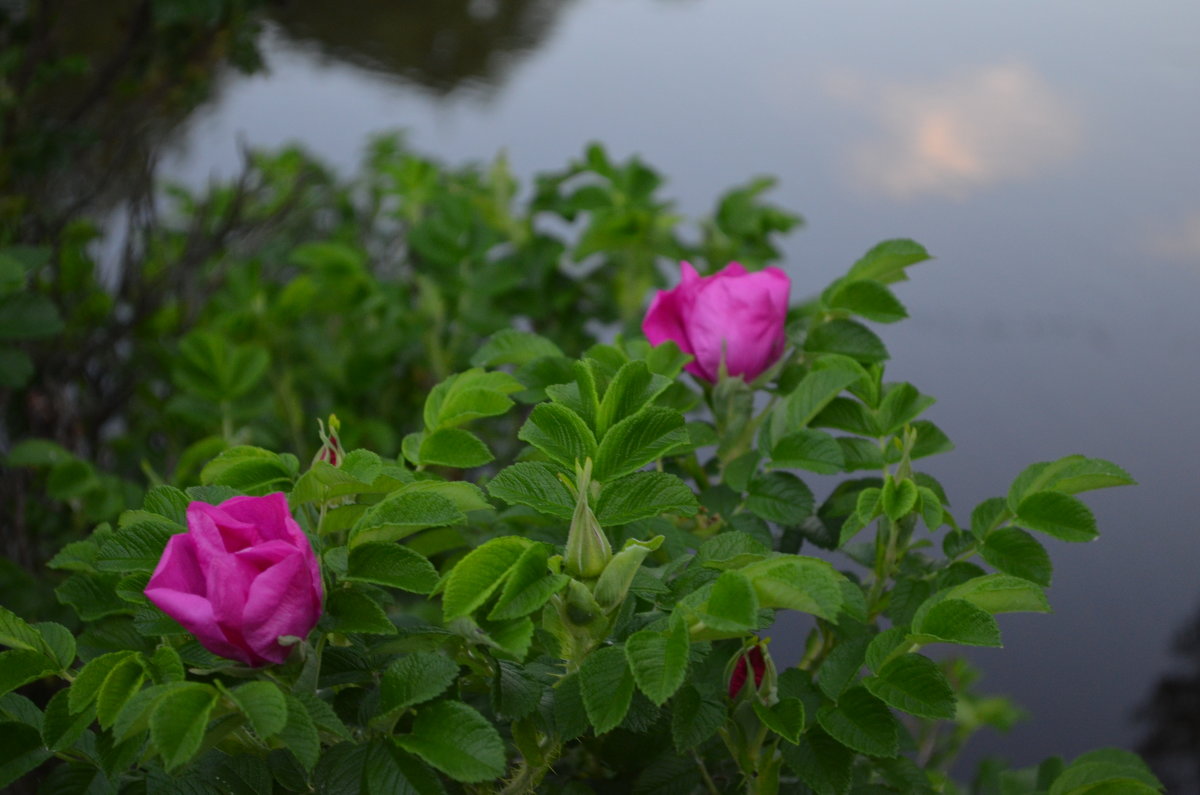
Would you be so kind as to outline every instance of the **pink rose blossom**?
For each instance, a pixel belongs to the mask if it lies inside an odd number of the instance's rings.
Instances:
[[[193,634],[204,647],[215,654],[256,666],[285,661],[291,649],[278,643],[279,636],[306,637],[320,616],[323,590],[318,562],[307,537],[293,518],[283,493],[258,497],[234,497],[217,506],[193,501],[187,508],[187,532],[172,536],[144,592],[149,599]]]
[[[653,346],[671,340],[695,359],[686,365],[687,371],[710,382],[717,382],[723,355],[727,373],[750,381],[774,364],[783,352],[786,342],[784,330],[791,279],[780,269],[772,266],[753,274],[734,261],[713,276],[701,277],[688,262],[681,262],[681,284],[671,290],[659,291],[654,298],[643,322],[643,331]]]

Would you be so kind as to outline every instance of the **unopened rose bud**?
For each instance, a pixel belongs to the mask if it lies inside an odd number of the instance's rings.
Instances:
[[[323,444],[314,457],[313,462],[323,461],[334,467],[339,467],[345,458],[345,454],[339,437],[340,423],[335,415],[331,414],[329,418],[329,430],[327,434],[324,423],[318,418],[319,434]]]
[[[600,576],[612,558],[611,545],[589,504],[592,462],[589,457],[577,473],[576,496],[577,500],[566,545],[564,560],[566,572],[573,577],[584,579],[594,579]]]
[[[754,689],[763,702],[771,705],[775,700],[774,693],[776,681],[776,674],[773,662],[768,654],[764,653],[764,642],[760,641],[737,657],[728,679],[728,693],[731,700],[736,699],[749,678],[753,675]]]

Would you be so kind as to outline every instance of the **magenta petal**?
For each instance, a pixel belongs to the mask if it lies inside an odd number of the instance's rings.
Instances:
[[[686,353],[691,353],[680,310],[680,295],[677,290],[658,292],[654,297],[643,321],[642,329],[651,345],[658,345],[668,341],[673,341]]]
[[[196,637],[202,646],[215,654],[248,663],[252,663],[252,657],[245,651],[228,642],[224,633],[216,623],[211,605],[204,597],[167,588],[157,588],[147,587],[145,594],[147,598]]]
[[[213,551],[230,552],[252,545],[259,540],[259,533],[253,525],[238,520],[228,514],[223,508],[230,500],[220,506],[214,506],[201,502],[193,502],[187,507],[188,532],[195,536],[200,547],[210,547]]]
[[[197,558],[194,536],[186,533],[179,533],[169,538],[159,561],[148,583],[146,588],[164,588],[185,593],[204,595],[206,591],[205,576]]]
[[[236,497],[225,501],[220,508],[235,520],[256,528],[258,536],[257,541],[266,541],[276,539],[294,539],[294,534],[289,524],[295,525],[285,496],[281,491],[261,497]],[[294,530],[300,531],[297,525]]]
[[[728,374],[752,380],[773,364],[782,352],[785,343],[784,328],[790,279],[778,269],[725,278],[726,269],[703,283],[689,320],[689,329],[698,361],[716,376],[723,355]]]
[[[242,629],[246,642],[258,655],[273,662],[282,662],[291,650],[278,644],[278,638],[283,635],[307,636],[319,617],[320,600],[314,600],[309,586],[310,576],[302,556],[298,553],[281,561],[257,577],[251,586],[244,610]]]

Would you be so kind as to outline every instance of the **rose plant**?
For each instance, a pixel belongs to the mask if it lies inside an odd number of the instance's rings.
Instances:
[[[1004,492],[957,516],[938,480],[919,470],[922,458],[950,451],[951,442],[924,414],[934,401],[909,383],[885,381],[886,346],[862,320],[887,323],[907,314],[890,287],[928,254],[911,240],[877,245],[815,299],[787,311],[787,276],[732,266],[705,278],[685,264],[681,286],[655,297],[645,321],[646,340],[622,337],[569,357],[553,339],[512,328],[494,334],[462,369],[430,389],[395,458],[340,446],[340,428],[303,472],[296,455],[243,445],[224,450],[201,470],[199,486],[153,486],[141,507],[64,548],[50,564],[96,595],[81,633],[0,613],[0,784],[48,764],[44,787],[53,792],[817,792],[938,792],[1155,793],[1162,788],[1137,756],[1108,748],[1015,771],[989,765],[969,787],[954,782],[949,764],[973,731],[1010,724],[1012,706],[977,692],[969,666],[928,646],[1000,646],[999,613],[1046,610],[1052,566],[1038,535],[1076,543],[1096,538],[1095,519],[1077,493],[1134,482],[1112,462],[1075,455],[1027,467]],[[782,612],[807,635],[798,660],[773,654],[766,636]],[[490,432],[515,414],[516,440]]]

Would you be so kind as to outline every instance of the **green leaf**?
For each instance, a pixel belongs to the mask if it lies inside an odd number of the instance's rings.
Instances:
[[[47,704],[44,715],[42,730],[43,741],[47,748],[56,752],[71,747],[92,722],[95,718],[95,710],[85,709],[78,713],[72,713],[68,707],[69,690],[64,689],[55,693]],[[5,669],[0,663],[0,671]]]
[[[360,518],[350,531],[350,544],[352,548],[365,543],[395,541],[428,528],[465,523],[466,517],[462,510],[447,496],[428,489],[420,488],[419,482],[406,486],[377,503]]]
[[[786,526],[794,526],[800,524],[813,513],[814,499],[812,492],[803,481],[790,473],[782,472],[772,472],[757,476],[751,480],[746,505],[747,509],[761,518]]]
[[[140,689],[146,677],[145,667],[139,657],[129,657],[119,663],[111,670],[99,689],[96,702],[97,706],[96,712],[99,725],[105,729],[111,728],[118,714],[126,704]]]
[[[726,705],[716,698],[702,695],[696,688],[689,684],[685,684],[676,695],[672,702],[671,719],[671,733],[676,748],[681,754],[701,744],[713,736],[726,720]]]
[[[827,298],[826,302],[830,309],[847,311],[877,322],[888,323],[899,321],[909,316],[906,309],[888,288],[879,282],[870,280],[841,281]]]
[[[123,650],[102,655],[91,660],[80,670],[71,686],[69,704],[71,713],[79,712],[95,700],[109,673],[118,665],[137,654],[133,651]]]
[[[194,683],[179,682],[163,685],[153,685],[138,692],[128,701],[117,717],[112,729],[112,737],[121,743],[140,733],[148,731],[150,718],[160,698],[169,692],[182,687],[192,687]],[[94,717],[94,708],[88,708],[78,715]]]
[[[835,622],[844,600],[840,583],[843,579],[828,562],[804,556],[788,555],[772,558],[745,566],[740,571],[752,581],[759,599],[760,607],[791,609],[809,613]]]
[[[766,437],[764,448],[770,448],[787,434],[806,428],[819,413],[842,391],[859,380],[862,375],[856,364],[850,367],[831,368],[814,370],[806,375],[781,404],[777,406],[768,417],[763,430]]]
[[[488,616],[489,620],[498,621],[513,619],[528,615],[541,608],[551,597],[565,586],[569,578],[564,574],[551,573],[548,569],[549,552],[546,545],[534,543],[526,548],[510,569],[498,599]]]
[[[606,733],[620,724],[629,708],[635,688],[635,680],[628,663],[624,649],[618,646],[608,646],[594,651],[584,660],[579,673],[580,686],[587,715],[597,735]]]
[[[595,478],[603,484],[631,473],[671,452],[677,447],[688,444],[690,440],[682,414],[676,410],[652,406],[643,409],[612,426],[604,436],[595,455]]]
[[[429,594],[439,581],[438,573],[428,559],[407,547],[392,543],[365,543],[357,546],[349,551],[347,580],[366,582],[398,588],[414,593]]]
[[[457,426],[481,417],[502,415],[515,404],[506,396],[522,390],[524,386],[511,375],[501,372],[487,372],[476,368],[449,377],[432,389],[425,403],[423,416],[426,428],[431,431]]]
[[[0,341],[34,339],[58,334],[64,327],[63,321],[57,309],[51,300],[45,296],[35,293],[22,292],[0,297]]]
[[[288,721],[288,705],[285,695],[273,681],[256,681],[244,684],[232,690],[229,694],[249,721],[255,732],[261,739],[268,739],[283,731]]]
[[[953,719],[956,712],[956,700],[951,686],[936,664],[928,658],[918,654],[905,654],[891,660],[874,676],[865,680],[864,685],[870,692],[890,706],[917,716],[932,719]]]
[[[869,279],[885,284],[889,284],[907,279],[905,271],[908,266],[932,259],[924,247],[910,239],[893,239],[879,243],[871,249],[851,267],[846,278],[851,279]]]
[[[1021,500],[1016,511],[1016,523],[1027,529],[1042,532],[1064,541],[1073,542],[1083,542],[1092,540],[1098,536],[1094,515],[1081,501],[1064,493],[1055,491],[1038,491]]]
[[[609,428],[618,422],[634,414],[664,390],[671,384],[671,380],[651,373],[645,361],[630,361],[621,366],[609,384],[599,405],[595,422],[597,437],[602,438]]]
[[[1053,462],[1040,462],[1027,467],[1014,481],[1008,495],[1008,507],[1015,512],[1024,498],[1039,491],[1055,491],[1067,494],[1073,494],[1085,491],[1124,485],[1131,485],[1136,482],[1129,474],[1119,467],[1103,459],[1093,459],[1073,454]]]
[[[911,423],[910,427],[918,432],[910,453],[910,458],[914,460],[933,455],[949,452],[955,449],[954,444],[942,430],[930,421],[924,420],[916,420]]]
[[[768,707],[757,701],[752,702],[754,712],[765,726],[792,744],[796,744],[799,740],[805,725],[805,710],[803,702],[795,697],[782,699],[772,707]]]
[[[446,622],[469,614],[483,605],[502,584],[530,542],[522,538],[509,536],[492,539],[471,552],[456,565],[447,576],[443,599],[443,617]]]
[[[855,686],[842,693],[835,705],[827,706],[818,713],[818,721],[823,729],[834,739],[846,746],[869,756],[880,757],[893,757],[898,753],[899,739],[899,726],[886,705],[861,686]]]
[[[243,494],[261,496],[278,491],[290,491],[296,471],[291,461],[271,451],[251,446],[237,446],[224,451],[202,468],[200,475],[201,484],[208,485],[228,486]]]
[[[849,472],[864,470],[880,470],[884,464],[883,456],[877,444],[867,439],[852,437],[837,437],[836,441],[841,449],[845,462],[843,467],[844,471]]]
[[[169,485],[159,485],[151,487],[146,495],[144,502],[145,510],[160,515],[176,524],[182,529],[186,527],[187,521],[186,512],[190,501],[187,495],[181,490]]]
[[[412,734],[397,737],[398,744],[457,781],[471,783],[497,779],[503,775],[506,767],[504,743],[492,723],[466,704],[453,701],[442,701],[420,709],[414,722]]]
[[[948,590],[947,597],[965,600],[991,614],[1011,612],[1051,612],[1042,588],[1030,581],[1017,577],[1004,574],[990,574],[980,577],[975,577]]]
[[[286,694],[287,710],[287,719],[283,730],[279,732],[278,737],[284,747],[291,751],[307,771],[311,771],[319,759],[321,746],[319,734],[311,716],[303,702],[293,695]]]
[[[999,627],[992,615],[966,600],[949,598],[940,600],[927,609],[922,605],[913,620],[913,639],[921,643],[941,641],[965,645],[1001,647]]]
[[[491,336],[471,358],[470,363],[476,367],[494,367],[508,364],[523,365],[542,357],[560,357],[564,355],[559,347],[549,339],[540,335],[515,329],[502,329]]]
[[[561,679],[553,688],[554,700],[554,722],[557,733],[565,741],[574,740],[586,732],[589,725],[585,706],[583,702],[578,673],[571,673]]]
[[[458,674],[458,666],[454,661],[442,654],[434,652],[415,652],[391,662],[383,675],[380,687],[380,715],[391,715],[415,705],[427,702],[442,694],[454,681]]]
[[[910,644],[907,638],[908,633],[905,627],[895,626],[876,634],[871,640],[866,652],[866,662],[871,671],[877,674],[890,656],[900,647],[908,648]]]
[[[73,607],[80,618],[86,621],[93,621],[109,615],[128,614],[133,612],[133,607],[121,591],[121,581],[125,579],[116,574],[101,574],[81,571],[73,574],[61,583],[54,591],[59,602]],[[149,578],[149,572],[143,571],[129,576]],[[138,591],[139,602],[147,603]]]
[[[361,771],[363,792],[372,795],[376,793],[401,793],[405,795],[444,795],[445,791],[437,775],[416,758],[400,750],[393,742],[383,739],[376,739],[366,746],[356,746],[365,753],[365,760],[353,766],[335,780],[344,780],[347,774],[353,775]],[[327,788],[318,788],[318,792],[330,792]],[[358,795],[357,787],[353,792]]]
[[[771,550],[761,542],[748,534],[737,531],[727,531],[714,536],[703,543],[697,551],[697,562],[705,567],[721,569],[736,569],[771,556]]]
[[[741,571],[729,570],[723,572],[713,584],[701,618],[705,624],[721,632],[741,633],[754,631],[758,625],[759,601],[752,582]]]
[[[854,321],[834,318],[813,328],[804,342],[805,352],[843,355],[867,363],[881,362],[889,358],[888,352],[882,341],[868,328]]]
[[[186,677],[181,657],[174,647],[166,645],[162,645],[155,650],[150,660],[149,671],[157,682],[164,683],[181,681]]]
[[[349,589],[339,589],[331,593],[327,599],[326,610],[333,623],[334,630],[341,633],[386,634],[393,634],[397,631],[384,609],[371,597],[360,591]]]
[[[1050,587],[1053,568],[1048,553],[1042,544],[1025,531],[1015,528],[1001,528],[989,533],[979,551],[986,562],[1005,573],[1026,579],[1045,587]]]
[[[187,762],[198,751],[217,697],[215,691],[207,685],[190,684],[185,686],[174,688],[159,699],[150,718],[149,724],[152,740],[167,769],[171,770]]]
[[[46,653],[50,652],[41,633],[9,609],[0,606],[0,645],[5,645],[17,649],[22,649]]]
[[[0,722],[0,788],[5,788],[47,759],[52,754],[42,746],[42,739],[35,727],[16,721]]]
[[[50,466],[73,459],[72,455],[59,445],[51,441],[43,439],[26,439],[12,447],[5,460],[8,467],[43,467]]]
[[[596,458],[597,448],[595,438],[591,430],[580,416],[570,409],[557,403],[544,403],[536,406],[518,433],[518,437],[571,471],[577,463],[581,465],[586,458]]]
[[[896,481],[889,476],[885,481],[880,496],[880,506],[891,521],[898,521],[909,513],[916,507],[919,494],[915,483],[907,479]]]
[[[538,674],[512,662],[501,660],[498,664],[492,687],[492,701],[495,712],[511,720],[519,720],[529,715],[539,707],[546,688],[544,683],[538,678]]]
[[[562,519],[571,519],[575,503],[564,484],[556,477],[553,465],[540,462],[520,462],[501,470],[486,486],[492,497],[501,499],[512,505],[526,505],[542,513]]]
[[[55,662],[42,653],[26,649],[14,649],[0,653],[0,696],[28,683],[55,673],[58,669]]]
[[[945,514],[940,499],[932,489],[922,486],[918,487],[919,504],[918,509],[928,529],[933,532],[940,528],[945,522]]]
[[[669,630],[662,632],[646,629],[634,633],[625,641],[625,655],[637,686],[655,704],[661,706],[676,692],[683,682],[687,671],[690,642],[686,624],[680,619],[672,620]]]
[[[771,457],[773,466],[781,468],[798,468],[822,474],[835,474],[841,471],[845,464],[845,460],[842,448],[833,437],[823,431],[804,429],[787,434],[772,448]]]
[[[820,795],[844,795],[850,791],[852,766],[855,758],[855,753],[820,730],[810,730],[800,737],[796,745],[780,744],[780,750],[787,766],[794,771],[801,780]]]
[[[925,410],[936,402],[934,398],[920,394],[918,390],[907,382],[890,385],[878,409],[878,424],[882,435],[895,434]]]
[[[684,516],[692,516],[699,510],[699,505],[691,488],[676,476],[661,472],[648,471],[635,473],[604,484],[596,505],[596,516],[602,527],[620,525],[669,513]]]
[[[179,532],[181,528],[166,519],[151,518],[144,521],[137,521],[121,527],[101,544],[95,565],[99,570],[125,572],[153,572],[156,567],[171,536]]]
[[[423,465],[435,465],[467,469],[484,465],[494,460],[494,456],[484,442],[471,432],[458,428],[443,428],[424,435],[419,446],[419,463]]]
[[[1049,795],[1082,795],[1093,793],[1107,795],[1117,795],[1122,792],[1137,795],[1161,792],[1162,785],[1139,756],[1124,749],[1106,748],[1084,753],[1071,762],[1053,782],[1049,789]]]
[[[821,665],[818,674],[817,685],[824,694],[832,700],[836,701],[842,692],[853,683],[864,664],[866,652],[871,638],[864,634],[846,638],[837,644]]]

